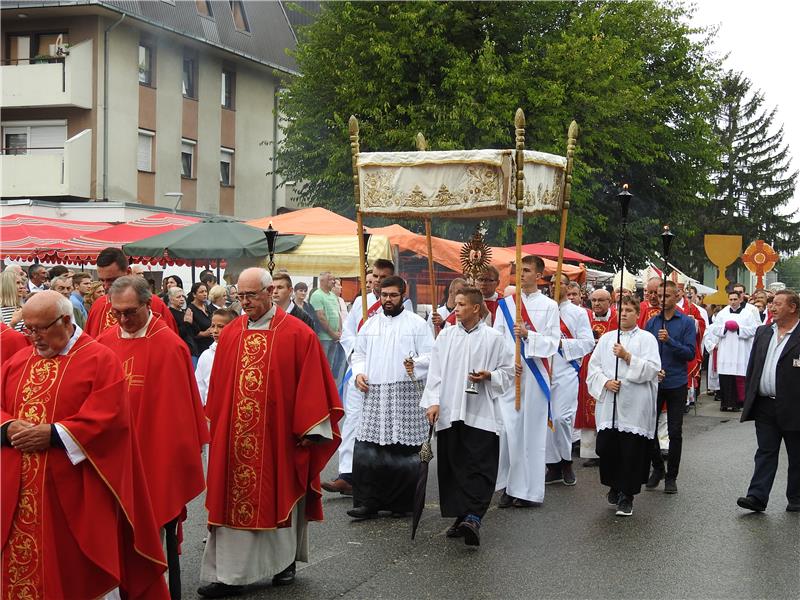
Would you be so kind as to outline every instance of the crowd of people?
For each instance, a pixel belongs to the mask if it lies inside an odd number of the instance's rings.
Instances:
[[[711,392],[718,391],[722,410],[742,410],[742,420],[755,420],[758,446],[752,483],[738,505],[753,512],[766,510],[783,440],[789,455],[788,511],[800,511],[800,414],[795,397],[800,363],[799,296],[791,290],[747,295],[739,284],[731,288],[726,308],[705,306],[694,288],[658,278],[645,282],[644,301],[636,296],[635,282],[625,276],[608,289],[587,290],[566,278],[545,277],[542,259],[526,255],[521,264],[520,307],[512,288],[498,293],[500,277],[495,267],[451,281],[444,301],[422,318],[412,308],[406,283],[390,260],[376,260],[369,272],[365,311],[359,295],[349,308],[342,298],[340,279],[323,272],[314,291],[284,271],[245,268],[234,283],[220,285],[210,270],[186,291],[179,276],[165,276],[160,296],[144,271],[131,267],[121,250],[109,247],[97,257],[97,278],[62,267],[7,267],[2,274],[2,520],[2,582],[10,597],[180,598],[180,545],[187,504],[205,491],[208,529],[200,571],[202,597],[238,596],[251,584],[270,578],[274,586],[292,584],[298,561],[308,561],[308,522],[322,519],[322,491],[354,497],[348,516],[358,521],[388,516],[409,517],[416,508],[421,446],[435,437],[441,515],[454,520],[445,535],[479,547],[484,517],[497,492],[501,509],[524,509],[543,504],[547,485],[578,485],[573,456],[577,445],[585,466],[597,466],[615,515],[629,517],[642,486],[677,494],[685,408],[698,398],[704,364]],[[338,449],[338,476],[327,482],[319,476]],[[666,464],[657,433],[666,428]]]

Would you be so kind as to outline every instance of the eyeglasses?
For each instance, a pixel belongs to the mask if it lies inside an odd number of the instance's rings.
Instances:
[[[117,310],[112,308],[110,312],[117,320],[119,320],[124,317],[125,319],[131,318],[136,315],[136,313],[146,304],[141,304],[135,308],[129,309],[122,311]]]
[[[393,293],[381,292],[381,298],[390,299],[395,299],[399,298],[403,295],[399,293]]]
[[[254,299],[262,292],[268,288],[263,287],[259,290],[254,292],[244,292],[235,294],[238,300],[241,301],[247,300],[250,301]]]
[[[42,335],[49,329],[58,322],[63,319],[65,315],[60,315],[54,320],[46,326],[40,327],[24,325],[21,332],[26,336]]]

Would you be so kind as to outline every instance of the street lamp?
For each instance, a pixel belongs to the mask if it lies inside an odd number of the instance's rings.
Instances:
[[[169,198],[177,198],[177,199],[173,208],[173,212],[176,212],[177,208],[181,201],[184,194],[181,192],[168,192],[163,195]]]
[[[271,276],[275,266],[274,260],[275,242],[279,232],[272,227],[272,223],[270,221],[268,228],[265,232],[265,235],[267,240],[269,257],[268,268]]]

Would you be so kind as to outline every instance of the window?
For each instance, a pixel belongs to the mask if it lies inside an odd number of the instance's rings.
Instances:
[[[213,17],[213,15],[210,2],[207,0],[196,0],[197,10],[200,15],[207,17]]]
[[[9,60],[10,58],[12,64],[18,64],[16,63],[26,64],[31,57],[31,39],[29,34],[19,35],[13,34],[9,34],[7,43]]]
[[[185,97],[192,98],[196,98],[196,60],[192,57],[184,57],[183,62],[183,71],[182,92]]]
[[[220,154],[220,184],[224,186],[229,186],[233,185],[233,162],[234,150],[228,148],[222,147]]]
[[[2,153],[19,155],[32,154],[52,154],[61,155],[67,138],[67,128],[66,121],[10,121],[2,123]]]
[[[140,42],[138,49],[139,77],[139,83],[149,86],[152,86],[153,82],[153,52],[151,47]]]
[[[233,18],[236,29],[242,32],[250,32],[249,25],[244,9],[244,6],[242,0],[229,0]]]
[[[194,174],[194,157],[196,142],[192,140],[182,139],[181,150],[181,176],[185,178],[193,178]]]
[[[138,134],[137,167],[138,171],[152,172],[152,150],[153,146],[154,132],[146,130],[139,129]]]
[[[63,48],[69,41],[67,32],[57,32],[55,33],[43,33],[35,35],[36,51],[36,55],[55,56],[61,55],[59,53],[59,48]]]
[[[221,106],[228,109],[233,109],[234,107],[235,72],[230,70],[222,69],[221,92]]]

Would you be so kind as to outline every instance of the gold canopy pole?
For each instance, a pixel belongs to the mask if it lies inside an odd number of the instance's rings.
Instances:
[[[515,115],[516,151],[516,186],[515,190],[516,208],[516,251],[515,274],[516,312],[515,323],[521,323],[522,292],[521,288],[522,258],[522,240],[524,197],[524,156],[525,134],[525,115],[521,108],[518,108]],[[520,370],[522,365],[521,352],[521,336],[515,336],[515,410],[519,411],[521,407],[521,379]]]
[[[358,155],[360,151],[359,140],[359,125],[357,119],[352,114],[348,123],[352,162],[354,193],[356,211],[357,229],[357,233],[359,248],[359,263],[360,291],[362,302],[362,322],[366,323],[368,313],[366,283],[366,263],[367,259],[364,235],[363,219],[360,207],[360,190],[358,170],[357,165]]]
[[[573,157],[577,139],[578,131],[578,124],[573,120],[570,125],[568,130],[567,147],[567,162],[565,170],[565,176],[564,189],[562,197],[561,218],[558,258],[555,283],[554,289],[555,301],[560,304],[560,298],[564,251],[565,247],[569,205],[570,205],[571,190],[573,163]]]
[[[430,217],[426,215],[424,220],[425,226],[428,266],[428,276],[429,276],[432,311],[436,310],[436,286],[434,270],[432,243],[432,235],[431,230],[432,222]],[[427,151],[427,143],[423,134],[420,131],[416,136],[416,146],[418,151]],[[434,335],[438,335],[438,327],[435,327]]]

